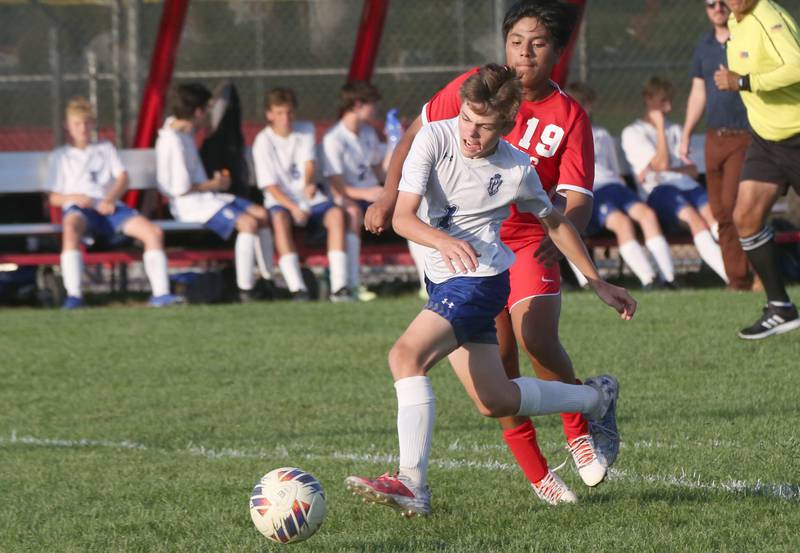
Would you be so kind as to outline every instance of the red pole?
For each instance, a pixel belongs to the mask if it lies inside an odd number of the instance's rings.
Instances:
[[[580,33],[580,27],[583,23],[583,17],[587,0],[569,0],[569,3],[576,5],[579,9],[578,23],[573,30],[571,37],[558,63],[554,69],[551,76],[552,80],[559,84],[559,86],[565,86],[569,75],[569,67],[575,44]]]
[[[348,81],[369,81],[372,76],[379,47],[382,33],[389,5],[389,0],[364,0],[361,19],[349,71]]]
[[[138,118],[136,135],[133,144],[133,148],[149,148],[153,146],[157,131],[161,123],[166,95],[171,79],[178,47],[190,0],[165,0],[154,50],[152,56],[149,74],[144,90],[141,107]],[[134,207],[138,204],[139,196],[139,190],[132,190],[127,195],[126,200],[129,205]]]

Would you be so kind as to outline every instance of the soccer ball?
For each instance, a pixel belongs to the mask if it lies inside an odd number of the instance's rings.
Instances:
[[[287,543],[303,541],[312,536],[320,528],[326,512],[325,494],[319,481],[312,475],[300,469],[292,467],[284,467],[273,470],[261,478],[252,491],[249,504],[251,517],[257,529],[266,537],[279,543]]]

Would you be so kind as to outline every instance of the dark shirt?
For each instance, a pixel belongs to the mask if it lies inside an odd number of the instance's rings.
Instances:
[[[714,82],[713,75],[720,65],[727,66],[726,45],[718,42],[713,30],[701,38],[696,47],[692,58],[690,75],[694,78],[701,78],[705,81],[706,99],[706,106],[705,119],[707,128],[749,129],[746,110],[738,92],[718,90]]]

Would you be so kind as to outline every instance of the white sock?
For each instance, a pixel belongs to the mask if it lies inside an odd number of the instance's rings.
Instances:
[[[597,407],[600,396],[597,390],[589,386],[570,384],[554,381],[545,381],[530,377],[522,377],[511,380],[520,388],[521,400],[518,416],[526,416],[576,412],[585,413],[591,412]]]
[[[241,290],[249,291],[253,289],[255,278],[254,274],[255,262],[255,249],[257,238],[255,234],[239,232],[235,242],[235,262],[237,286]]]
[[[81,283],[81,279],[83,270],[82,255],[79,250],[66,250],[61,253],[60,259],[63,283],[68,296],[82,298]]]
[[[307,289],[302,277],[298,254],[296,253],[291,253],[280,256],[279,260],[279,265],[281,272],[290,292],[296,292],[301,290],[306,291]]]
[[[409,251],[415,264],[417,270],[421,288],[426,289],[425,280],[425,259],[428,248],[409,240],[408,243]]]
[[[400,379],[394,383],[398,402],[397,424],[400,450],[399,463],[400,474],[409,479],[415,486],[424,487],[427,482],[427,470],[431,447],[432,432],[435,419],[435,398],[429,378],[425,376],[417,376]]]
[[[257,240],[255,246],[255,252],[257,264],[262,278],[269,280],[273,279],[274,269],[274,261],[273,238],[270,228],[259,228],[257,232]]]
[[[571,268],[578,282],[579,286],[584,287],[588,284],[588,280],[572,262],[568,261],[569,265]]]
[[[663,279],[668,282],[674,281],[675,275],[673,262],[668,243],[663,235],[660,235],[646,240],[645,244],[647,248],[653,256]]]
[[[360,285],[360,253],[361,241],[359,236],[353,233],[348,232],[346,235],[346,247],[348,262],[348,287],[352,289],[357,289]]]
[[[151,285],[152,296],[156,297],[169,294],[169,280],[167,266],[167,258],[163,250],[146,250],[143,255],[143,260],[145,272]]]
[[[711,234],[708,230],[704,230],[693,236],[694,243],[701,257],[723,280],[727,284],[729,281],[726,274],[720,247],[714,240]]]
[[[338,250],[332,250],[328,252],[330,284],[330,291],[333,293],[337,292],[343,288],[347,287],[348,265],[348,260],[347,255],[344,251]]]
[[[620,255],[644,286],[652,283],[655,278],[655,273],[644,251],[640,245],[635,239],[619,246]]]

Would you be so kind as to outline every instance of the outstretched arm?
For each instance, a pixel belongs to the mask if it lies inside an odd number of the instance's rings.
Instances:
[[[575,228],[564,215],[553,209],[550,214],[540,219],[554,243],[564,254],[584,275],[592,288],[601,300],[613,308],[626,320],[631,320],[636,310],[636,302],[624,288],[618,287],[605,282],[600,276]]]

